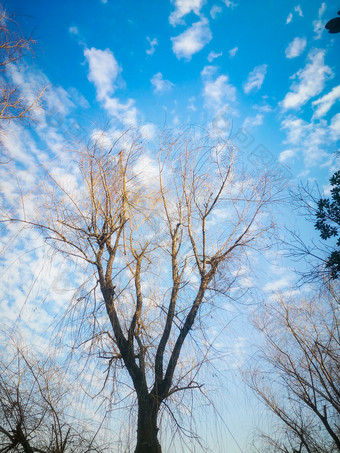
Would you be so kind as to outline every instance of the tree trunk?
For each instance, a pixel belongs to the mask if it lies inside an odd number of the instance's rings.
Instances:
[[[135,453],[162,453],[162,449],[157,437],[158,432],[157,421],[157,416],[159,407],[159,403],[154,400],[149,394],[138,397],[138,416],[137,439],[137,443]]]

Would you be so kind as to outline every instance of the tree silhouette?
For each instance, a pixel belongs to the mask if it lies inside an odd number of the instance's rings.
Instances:
[[[327,240],[333,237],[338,238],[336,242],[336,249],[332,251],[326,263],[326,267],[330,270],[332,279],[335,279],[339,277],[340,273],[340,239],[339,235],[340,231],[340,171],[337,171],[330,179],[330,183],[332,187],[331,191],[331,199],[326,198],[322,198],[318,201],[317,206],[318,208],[315,215],[317,220],[314,227],[319,231],[322,239]]]
[[[326,29],[332,34],[339,33],[340,31],[340,17],[336,17],[327,22],[327,23],[325,26]],[[339,10],[338,15],[340,15],[340,11]]]

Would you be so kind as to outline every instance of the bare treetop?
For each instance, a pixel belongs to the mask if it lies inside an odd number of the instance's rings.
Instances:
[[[19,64],[20,60],[24,59],[28,55],[32,55],[37,42],[31,36],[27,37],[24,36],[17,22],[7,12],[1,4],[0,6],[0,79],[1,83],[0,96],[0,131],[3,127],[2,121],[6,121],[28,119],[32,117],[33,110],[38,104],[44,90],[37,94],[31,93],[23,93],[19,86],[20,84],[11,76],[14,66]]]

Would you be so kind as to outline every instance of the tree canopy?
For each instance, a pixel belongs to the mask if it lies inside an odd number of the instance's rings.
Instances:
[[[340,274],[340,171],[336,171],[330,179],[331,189],[330,188],[331,198],[322,198],[318,201],[317,206],[315,227],[320,233],[322,239],[327,240],[333,237],[337,239],[335,249],[331,252],[325,266],[330,269],[332,279],[337,279]]]

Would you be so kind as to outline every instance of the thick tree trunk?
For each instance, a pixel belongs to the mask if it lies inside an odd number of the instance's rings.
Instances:
[[[135,453],[162,453],[162,449],[157,437],[158,432],[157,421],[157,417],[159,405],[149,394],[147,395],[138,397],[138,416],[137,439],[137,443]]]

